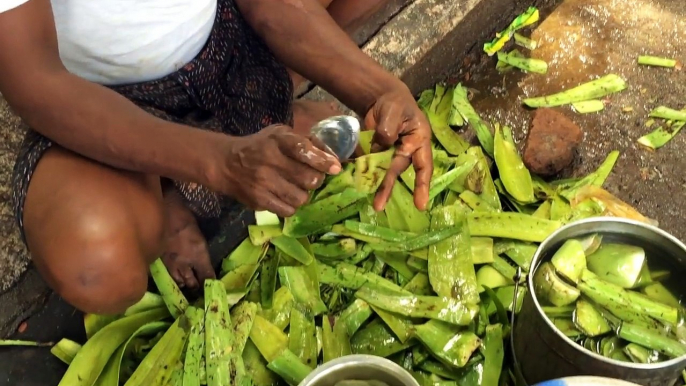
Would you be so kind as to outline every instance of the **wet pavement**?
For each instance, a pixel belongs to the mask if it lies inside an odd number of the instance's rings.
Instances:
[[[629,85],[627,90],[609,97],[604,111],[596,114],[580,115],[565,107],[559,108],[585,131],[585,138],[574,165],[564,174],[577,176],[587,174],[596,168],[610,151],[619,150],[622,154],[605,187],[649,217],[658,220],[661,228],[686,241],[686,229],[683,225],[686,209],[682,203],[686,196],[686,159],[683,155],[686,148],[686,133],[682,133],[661,149],[650,151],[637,144],[637,139],[652,130],[645,126],[650,111],[661,104],[678,110],[686,106],[686,71],[640,66],[636,62],[638,55],[656,55],[686,61],[686,2],[682,0],[564,0],[530,35],[540,46],[530,53],[531,57],[545,60],[549,67],[547,75],[523,74],[517,70],[501,75],[495,71],[495,58],[487,58],[478,69],[467,72],[464,66],[458,78],[467,86],[479,91],[472,102],[483,118],[511,126],[521,146],[526,135],[532,114],[521,105],[521,98],[551,94],[610,73],[621,75]],[[519,48],[526,55],[530,55],[525,49]]]

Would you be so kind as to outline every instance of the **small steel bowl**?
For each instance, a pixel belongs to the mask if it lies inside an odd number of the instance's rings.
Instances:
[[[420,386],[413,376],[399,365],[385,358],[369,355],[348,355],[328,362],[316,369],[305,378],[298,386],[334,386],[337,382],[347,380],[375,380],[383,382],[391,386]]]

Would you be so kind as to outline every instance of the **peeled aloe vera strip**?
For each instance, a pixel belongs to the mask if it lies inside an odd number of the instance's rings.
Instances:
[[[339,316],[337,323],[344,327],[348,336],[353,336],[364,323],[372,316],[373,312],[369,304],[364,301],[359,299],[355,299]]]
[[[223,284],[226,290],[234,292],[247,291],[249,286],[255,278],[261,262],[268,252],[268,245],[254,246],[248,242],[245,249],[241,250],[246,254],[238,254],[236,249],[222,264],[223,269],[228,268],[220,280]]]
[[[586,101],[583,101],[572,103],[572,107],[575,112],[581,114],[586,114],[598,112],[603,110],[605,106],[604,102],[600,100],[590,100]]]
[[[318,264],[320,282],[331,285],[336,285],[352,289],[358,289],[365,285],[369,285],[381,288],[387,288],[400,291],[400,287],[382,277],[366,271],[358,267],[344,263],[340,263],[332,267],[322,264]]]
[[[637,142],[641,145],[653,150],[661,148],[674,138],[686,124],[685,120],[673,123],[671,127],[665,128],[661,126],[649,133],[639,138]]]
[[[499,210],[490,206],[486,201],[470,190],[466,190],[460,194],[459,198],[470,207],[473,211],[478,212],[499,212]]]
[[[463,331],[455,326],[435,320],[432,320],[424,324],[415,326],[415,333],[417,337],[430,352],[434,356],[446,365],[456,368],[461,368],[465,366],[472,355],[481,345],[481,341],[473,332]]]
[[[677,64],[677,60],[672,59],[647,55],[642,55],[638,57],[637,61],[639,65],[653,66],[670,68],[674,68]]]
[[[290,351],[296,355],[305,364],[309,366],[314,366],[317,362],[317,350],[316,331],[315,318],[311,311],[305,307],[298,305],[291,310],[291,317],[288,346]]]
[[[371,308],[389,328],[400,341],[402,344],[408,341],[412,335],[412,320],[408,317],[384,310],[378,307],[372,305]]]
[[[222,272],[227,273],[246,265],[256,264],[259,262],[266,252],[266,246],[264,245],[268,240],[265,241],[258,244],[253,244],[250,239],[244,239],[222,262]]]
[[[349,231],[357,233],[389,242],[403,242],[417,236],[417,234],[411,233],[367,223],[350,220],[346,220],[344,224]]]
[[[296,386],[302,382],[312,370],[312,368],[302,363],[295,354],[286,349],[281,352],[276,358],[267,365],[269,369],[278,375],[291,386]]]
[[[169,315],[168,311],[164,309],[153,309],[117,320],[106,326],[85,343],[72,362],[58,386],[91,386],[96,380],[112,355],[121,344],[143,325],[162,319]]]
[[[475,304],[479,302],[477,282],[471,255],[471,239],[465,218],[458,208],[451,207],[443,207],[432,212],[432,230],[442,229],[459,226],[460,232],[431,246],[429,250],[428,268],[429,278],[433,289],[439,296],[456,298]]]
[[[189,307],[187,313],[191,327],[184,361],[182,382],[184,386],[200,386],[200,369],[202,361],[204,357],[205,333],[205,314],[203,309],[194,307]]]
[[[483,378],[481,384],[483,386],[498,386],[503,365],[504,359],[503,326],[500,324],[496,324],[487,326],[485,336],[483,342],[484,366],[483,371]]]
[[[288,345],[288,337],[281,329],[262,317],[258,315],[255,318],[253,327],[250,332],[250,339],[260,352],[267,362],[271,362],[279,356],[281,352],[287,349]]]
[[[548,96],[524,99],[523,103],[532,108],[547,107],[552,107],[601,98],[614,93],[619,92],[627,88],[627,84],[620,76],[613,74],[609,74],[593,81],[585,83],[568,90]]]
[[[686,111],[681,111],[669,108],[665,106],[660,106],[651,111],[649,116],[655,118],[659,118],[676,121],[686,121]]]
[[[334,359],[348,355],[352,353],[348,334],[344,326],[338,326],[337,321],[332,317],[324,315],[322,323],[323,335],[323,359],[324,363],[328,362]]]
[[[296,238],[308,236],[339,222],[353,216],[358,213],[365,203],[366,192],[358,192],[355,188],[349,188],[340,193],[331,196],[313,203],[308,204],[298,209],[295,215],[285,219],[283,231],[284,235]]]
[[[507,191],[513,198],[522,203],[531,203],[535,201],[534,191],[532,178],[530,173],[524,164],[511,137],[512,137],[510,129],[506,126],[501,127],[496,125],[494,148],[495,161],[500,175],[500,179]]]
[[[204,285],[205,309],[205,350],[206,374],[208,386],[217,386],[229,384],[234,376],[238,378],[243,376],[233,357],[241,354],[232,352],[234,345],[234,337],[229,309],[225,301],[226,293],[223,284],[216,280],[207,280]]]
[[[541,242],[547,238],[548,236],[561,227],[561,223],[557,221],[546,220],[523,214],[507,212],[509,213],[475,213],[467,216],[470,233],[473,236],[509,238],[524,241]]]
[[[531,58],[520,57],[501,52],[498,52],[497,55],[499,61],[506,63],[511,66],[515,67],[519,69],[527,72],[531,72],[541,74],[546,74],[548,69],[548,64],[544,61],[539,59]]]
[[[458,84],[453,91],[452,110],[450,115],[458,114],[468,123],[476,134],[480,144],[489,156],[493,156],[493,144],[494,138],[489,127],[486,124],[481,118],[469,101],[467,89],[460,84]]]
[[[308,251],[304,247],[297,239],[291,237],[285,236],[281,236],[271,240],[271,243],[281,252],[289,256],[304,265],[309,265],[314,260],[314,256]]]
[[[356,292],[355,296],[367,302],[371,305],[387,311],[414,318],[427,318],[441,320],[452,324],[463,325],[468,325],[472,320],[478,311],[478,307],[474,304],[461,301],[452,298],[428,296],[416,296],[407,294],[400,292],[383,289],[371,289],[364,285],[361,289]]]
[[[336,175],[327,177],[327,178],[322,188],[312,196],[312,203],[330,196],[341,192],[350,187],[354,187],[355,183],[353,173],[355,167],[354,163],[348,163],[343,165],[343,170]]]
[[[80,349],[81,349],[82,345],[78,343],[68,339],[63,338],[56,344],[52,347],[50,351],[52,355],[56,357],[66,364],[69,365],[72,361]]]
[[[292,294],[296,302],[304,305],[310,309],[316,316],[327,311],[327,307],[321,300],[318,287],[310,277],[306,271],[305,267],[281,267],[278,269],[280,281],[282,285],[288,288]]]
[[[387,357],[404,350],[412,345],[411,340],[403,344],[380,319],[375,319],[355,333],[350,339],[351,349],[353,354],[363,354],[374,355],[382,357]]]
[[[188,307],[189,303],[168,271],[161,259],[157,258],[150,266],[150,273],[171,315],[176,318],[183,314]]]
[[[281,225],[277,224],[275,225],[248,225],[248,229],[249,239],[251,243],[255,246],[260,246],[268,242],[272,239],[276,237],[282,236],[283,233]],[[235,250],[238,251],[241,246],[240,246]],[[223,270],[230,270],[228,269],[223,267]]]
[[[453,95],[452,89],[447,89],[439,83],[436,87],[435,95],[430,107],[424,111],[429,121],[433,134],[444,149],[451,155],[459,155],[468,149],[469,145],[462,137],[451,128],[449,124]]]
[[[273,305],[271,309],[262,309],[258,314],[282,330],[282,331],[289,325],[291,310],[295,302],[293,296],[287,287],[280,287],[274,294]]]

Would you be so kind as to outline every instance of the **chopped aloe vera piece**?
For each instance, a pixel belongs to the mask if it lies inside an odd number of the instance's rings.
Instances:
[[[353,354],[363,354],[374,355],[383,357],[387,357],[406,349],[414,343],[409,340],[405,343],[401,342],[380,319],[376,319],[355,333],[350,340],[351,349]]]
[[[686,124],[686,121],[680,121],[675,123],[670,127],[665,128],[661,126],[649,133],[639,138],[637,142],[641,145],[653,150],[663,147],[677,135]]]
[[[548,69],[548,65],[545,61],[538,59],[521,57],[501,52],[497,53],[498,60],[507,64],[514,67],[527,72],[531,72],[541,74],[546,74]]]
[[[628,289],[636,286],[646,261],[646,256],[645,252],[642,248],[630,245],[610,243],[603,243],[597,251],[587,257],[588,270],[596,274],[601,279]]]
[[[552,321],[556,328],[566,336],[572,339],[583,337],[583,333],[577,329],[575,323],[570,319],[560,318],[556,318],[552,320]]]
[[[460,84],[458,84],[453,91],[453,98],[452,103],[451,116],[460,116],[464,121],[470,125],[472,129],[476,134],[480,144],[488,155],[493,156],[494,137],[486,123],[481,118],[469,101],[467,89]]]
[[[574,314],[574,321],[578,329],[584,333],[587,337],[595,337],[607,333],[611,331],[611,327],[601,314],[590,302],[583,300],[579,300],[576,304],[576,310]]]
[[[537,48],[538,44],[537,42],[518,33],[515,33],[514,36],[515,42],[518,46],[531,50],[533,50]]]
[[[472,264],[476,265],[481,264],[492,263],[494,260],[494,242],[492,238],[484,237],[471,237],[471,244]]]
[[[583,101],[572,103],[572,107],[574,111],[580,114],[585,114],[598,112],[603,110],[605,106],[604,105],[603,101],[599,100],[589,100],[587,101]]]
[[[653,56],[646,55],[638,56],[638,64],[642,65],[662,67],[673,68],[677,65],[677,60],[672,59]]]
[[[511,285],[495,289],[494,291],[496,296],[500,302],[507,311],[518,313],[521,309],[526,292],[525,286],[519,286],[516,298],[516,306],[515,303],[515,286]],[[490,302],[487,308],[487,315],[492,315],[497,312],[495,302]]]
[[[659,106],[652,111],[649,116],[655,118],[659,118],[676,121],[686,121],[686,111],[681,111],[669,108],[665,106]]]
[[[474,352],[481,344],[481,340],[472,332],[463,331],[456,326],[435,320],[432,320],[424,324],[415,327],[417,337],[432,354],[443,363],[456,368],[460,368],[464,367]]]
[[[546,299],[553,305],[558,306],[565,306],[570,304],[577,300],[580,295],[579,290],[565,283],[556,273],[552,264],[545,262],[536,271],[534,278],[534,285],[536,296],[540,299]]]
[[[575,305],[570,305],[566,306],[559,307],[543,306],[542,308],[543,312],[550,318],[567,318],[571,319],[576,309]]]
[[[633,362],[638,363],[642,363],[646,364],[651,363],[655,363],[659,361],[659,353],[656,351],[648,349],[640,345],[634,343],[630,343],[624,347],[624,352]]]
[[[479,289],[479,293],[484,292],[484,286],[494,289],[507,286],[514,284],[513,280],[506,277],[493,267],[489,265],[484,265],[478,270],[476,274],[477,284]]]
[[[279,225],[280,221],[277,215],[271,212],[267,211],[255,211],[255,217],[257,226],[270,225]]]
[[[644,346],[650,349],[656,350],[665,355],[671,358],[681,357],[686,355],[686,345],[676,340],[647,328],[629,323],[623,323],[619,329],[618,334],[621,339]]]
[[[562,92],[548,96],[524,99],[523,103],[532,108],[547,107],[552,107],[596,99],[621,91],[627,88],[626,82],[616,74],[611,74]]]
[[[318,286],[310,276],[304,267],[280,267],[278,271],[281,284],[288,288],[292,294],[296,302],[308,307],[312,311],[314,315],[318,315],[327,311],[327,307],[320,298],[320,294]]]
[[[586,258],[583,246],[578,240],[571,239],[566,241],[554,255],[551,260],[551,262],[558,274],[574,283],[578,283],[583,270],[586,268]]]
[[[484,44],[483,48],[485,53],[491,56],[503,48],[505,44],[509,41],[514,33],[519,30],[535,23],[539,20],[540,16],[538,9],[534,7],[529,7],[527,11],[515,18],[506,29],[497,34],[495,39],[490,42]]]

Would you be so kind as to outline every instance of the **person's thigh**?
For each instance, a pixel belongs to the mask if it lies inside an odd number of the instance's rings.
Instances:
[[[152,260],[162,252],[164,236],[164,214],[159,178],[114,169],[82,157],[58,147],[53,147],[42,156],[30,181],[23,211],[24,231],[33,262],[48,284],[68,302],[84,312],[107,314],[119,313],[140,299],[147,288],[147,269]]]

